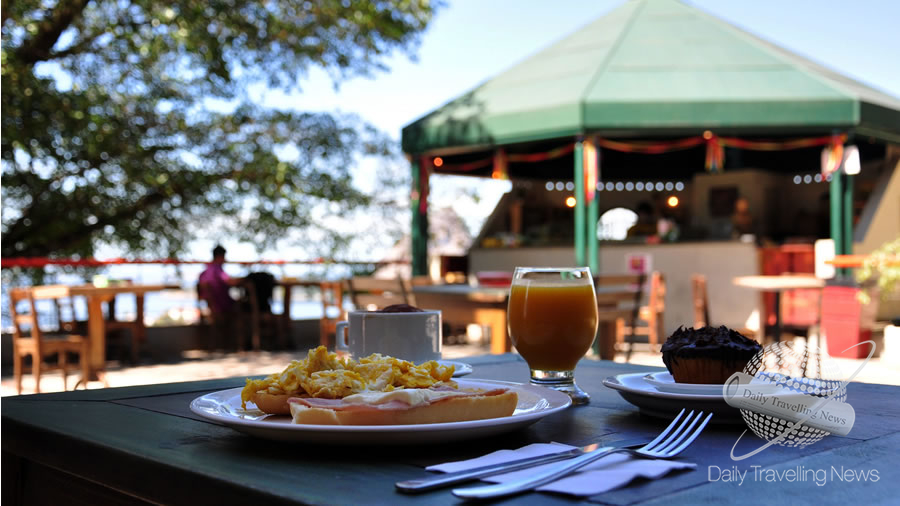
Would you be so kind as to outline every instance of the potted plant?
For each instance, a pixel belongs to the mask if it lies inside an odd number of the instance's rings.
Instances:
[[[865,304],[869,304],[872,300],[872,295],[879,292],[884,299],[900,289],[900,236],[894,240],[886,243],[873,252],[863,261],[862,266],[856,271],[856,279],[863,288],[859,294],[860,301]]]
[[[871,304],[874,298],[885,299],[900,292],[900,236],[896,239],[888,242],[881,246],[864,260],[862,266],[857,270],[856,278],[863,288],[858,295],[859,300],[864,304]],[[900,362],[900,314],[894,315],[891,322],[884,330],[884,342],[881,355],[884,360]]]

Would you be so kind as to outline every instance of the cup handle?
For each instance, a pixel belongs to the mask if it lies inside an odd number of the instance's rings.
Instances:
[[[340,321],[336,323],[335,340],[335,347],[336,351],[342,351],[349,352],[349,344],[347,338],[348,321]]]

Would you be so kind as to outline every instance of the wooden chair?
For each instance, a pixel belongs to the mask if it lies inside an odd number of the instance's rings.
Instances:
[[[248,319],[252,350],[260,351],[263,335],[270,338],[274,337],[280,346],[284,344],[281,321],[271,310],[267,297],[271,294],[262,294],[258,290],[266,284],[254,282],[251,278],[247,277],[239,284],[244,291],[244,297],[241,302],[245,313],[241,316]],[[239,349],[243,350],[243,334],[239,341]]]
[[[129,357],[132,364],[136,364],[139,359],[139,350],[141,341],[143,337],[142,331],[143,327],[137,320],[129,321],[117,320],[115,313],[115,297],[107,303],[107,317],[105,322],[105,326],[107,337],[107,342],[112,342],[119,341],[121,344],[125,339],[121,334],[126,331],[130,337]],[[142,303],[142,298],[138,298],[139,303]]]
[[[328,281],[320,283],[320,293],[321,297],[323,314],[320,320],[320,344],[330,349],[333,349],[337,322],[344,319],[343,299],[344,295],[344,282],[340,281]],[[337,316],[330,316],[335,313]]]
[[[197,282],[197,305],[200,318],[197,328],[197,344],[205,342],[208,351],[227,350],[234,346],[239,351],[243,349],[246,330],[249,326],[247,320],[238,307],[238,301],[234,301],[233,308],[230,313],[221,313],[214,311],[214,304],[210,297],[211,290],[207,283]]]
[[[206,341],[205,347],[212,352],[215,348],[215,341],[212,330],[215,325],[215,317],[210,300],[207,295],[207,289],[204,283],[198,283],[196,288],[197,300],[197,309],[199,318],[197,328],[196,341],[199,345],[202,341]]]
[[[693,274],[691,278],[694,319],[693,326],[695,329],[713,325],[709,315],[709,305],[707,283],[707,276],[700,274]],[[751,339],[757,340],[756,331],[745,327],[734,329],[739,333]]]
[[[74,303],[71,297],[61,297],[57,299],[53,299],[56,313],[57,325],[58,332],[63,333],[67,333],[81,335],[87,335],[88,330],[87,321],[77,319],[74,307]]]
[[[641,274],[628,274],[626,275],[604,275],[595,277],[594,282],[597,292],[599,329],[597,338],[594,344],[595,351],[601,359],[610,360],[614,358],[616,345],[625,341],[624,328],[634,328],[640,309],[640,304],[643,297],[643,287],[645,280],[645,276]]]
[[[633,348],[633,344],[637,341],[636,336],[646,336],[647,342],[654,351],[659,345],[664,332],[665,295],[666,290],[665,279],[661,272],[656,271],[651,274],[649,284],[647,288],[647,304],[638,307],[637,317],[633,319],[630,327],[625,319],[620,319],[617,323],[617,344],[624,349],[625,342],[629,344],[626,350],[626,361],[629,361]]]
[[[115,299],[113,298],[107,304],[107,315],[104,325],[107,336],[107,343],[124,343],[123,332],[127,332],[131,341],[128,346],[130,362],[135,365],[138,361],[140,344],[145,339],[142,332],[143,326],[137,321],[123,321],[115,319]],[[88,335],[87,321],[77,320],[72,297],[61,297],[52,299],[55,307],[58,333],[81,335]],[[143,303],[142,298],[138,298],[139,303]]]
[[[361,277],[357,276],[347,280],[348,291],[352,302],[358,310],[375,310],[396,304],[403,304],[416,305],[415,299],[412,292],[412,286],[410,281],[399,277],[387,279],[382,279],[371,277]]]
[[[691,278],[693,307],[694,313],[694,319],[693,328],[701,328],[710,325],[707,286],[707,279],[705,275],[699,274],[693,274]]]
[[[76,383],[75,388],[82,383],[86,388],[90,373],[88,358],[90,342],[85,335],[64,334],[53,336],[43,334],[39,324],[34,295],[31,288],[12,288],[9,293],[10,303],[10,315],[13,322],[14,377],[17,391],[21,395],[24,360],[26,356],[30,356],[32,363],[32,374],[35,380],[35,392],[40,393],[41,374],[45,370],[61,369],[63,373],[63,387],[67,390],[68,360],[68,353],[76,353],[80,357],[78,362],[83,377]],[[19,313],[19,304],[27,301],[28,313]],[[54,365],[46,364],[44,360],[55,355],[58,362]],[[40,289],[49,292],[45,298],[51,298],[52,286],[45,286]],[[25,328],[29,331],[26,335]]]
[[[646,326],[648,338],[650,345],[654,347],[659,346],[664,338],[664,321],[665,307],[666,285],[665,278],[662,273],[656,271],[651,274],[648,295],[648,304],[640,308],[639,317],[640,321],[646,322]]]

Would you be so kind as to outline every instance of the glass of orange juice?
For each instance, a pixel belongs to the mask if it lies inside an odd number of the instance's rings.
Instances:
[[[575,384],[574,373],[577,363],[591,347],[597,331],[598,321],[598,310],[592,275],[588,267],[557,268],[516,267],[510,290],[508,310],[509,335],[518,352],[528,363],[531,374],[531,383],[559,390],[569,395],[575,405],[589,403],[590,396]]]

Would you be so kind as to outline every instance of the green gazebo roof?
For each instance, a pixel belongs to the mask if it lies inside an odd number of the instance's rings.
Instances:
[[[726,22],[675,0],[631,0],[613,11],[404,128],[402,134],[402,148],[409,153],[440,152],[564,137],[589,132],[624,137],[693,134],[710,128],[720,133],[779,134],[844,131],[900,143],[900,100],[762,40]]]

